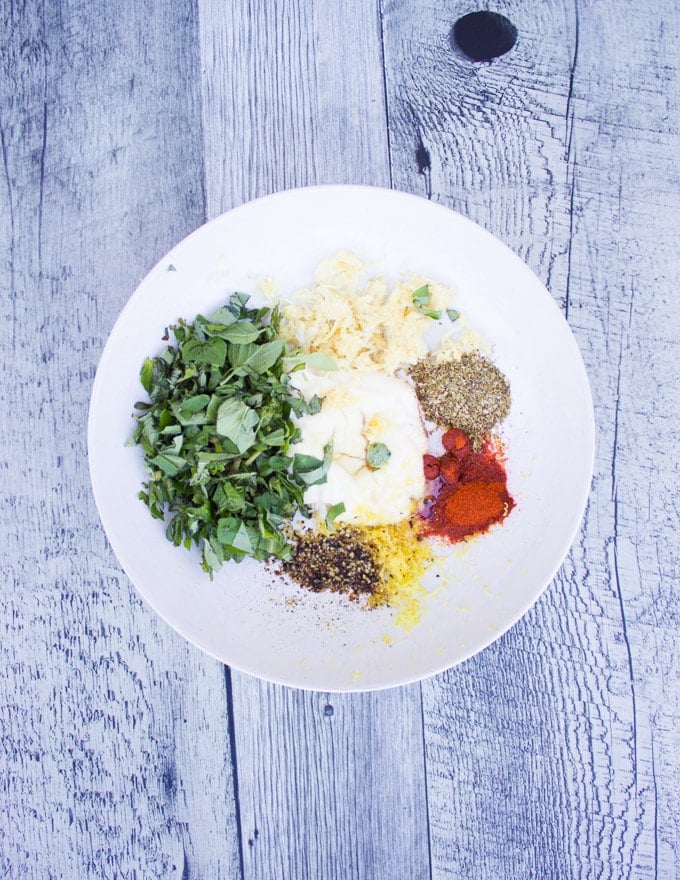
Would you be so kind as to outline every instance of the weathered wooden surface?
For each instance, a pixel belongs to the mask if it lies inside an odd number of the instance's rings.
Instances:
[[[3,426],[0,453],[0,506],[6,563],[1,595],[0,683],[0,875],[12,878],[563,878],[680,877],[678,614],[672,599],[677,580],[677,333],[680,305],[673,286],[679,267],[679,13],[672,2],[497,2],[520,32],[516,48],[491,64],[468,62],[448,44],[452,23],[475,6],[471,2],[360,0],[344,3],[154,3],[3,3],[0,103]],[[408,190],[457,208],[501,237],[534,268],[566,311],[592,380],[598,426],[596,473],[584,526],[566,565],[535,608],[499,642],[469,662],[418,686],[370,695],[303,694],[232,673],[184,643],[140,602],[106,545],[89,492],[85,455],[85,420],[95,363],[115,317],[139,279],[170,246],[206,219],[242,201],[283,187],[322,182],[368,183]]]

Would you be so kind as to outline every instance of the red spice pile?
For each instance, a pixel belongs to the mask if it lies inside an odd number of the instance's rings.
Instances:
[[[445,538],[452,542],[456,542],[472,535],[487,531],[491,525],[504,519],[516,504],[507,489],[507,475],[498,449],[487,439],[478,452],[473,451],[468,435],[460,429],[451,429],[441,437],[446,452],[440,457],[424,455],[424,473],[428,480],[435,481],[433,502],[423,515],[426,520],[425,534]]]

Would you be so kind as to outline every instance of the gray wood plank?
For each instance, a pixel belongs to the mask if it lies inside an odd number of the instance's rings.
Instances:
[[[385,49],[393,172],[396,187],[424,194],[462,211],[502,238],[536,270],[565,309],[584,356],[593,386],[599,430],[595,478],[584,527],[560,574],[531,613],[497,644],[476,658],[423,686],[433,877],[671,877],[680,874],[680,843],[677,824],[678,684],[677,611],[671,598],[677,578],[677,507],[671,487],[677,485],[677,331],[680,315],[674,283],[678,270],[678,109],[680,86],[676,66],[679,17],[675,4],[496,2],[520,31],[515,50],[490,64],[475,64],[452,52],[447,35],[456,18],[474,8],[471,4],[393,2],[385,5]]]
[[[351,183],[390,186],[379,19],[375,1],[357,0],[342,4],[311,4],[301,0],[273,5],[264,0],[227,4],[212,0],[199,0],[199,8],[207,210],[210,218],[238,204],[278,190],[318,183]]]
[[[267,684],[234,672],[233,691],[238,783],[243,837],[245,878],[411,878],[429,877],[420,690],[417,686],[385,694],[328,696],[300,692]],[[210,216],[263,193],[299,185],[348,182],[389,185],[381,60],[381,38],[375,2],[361,0],[341,4],[224,4],[203,0],[200,5],[207,202]]]
[[[145,12],[136,2],[101,4],[3,4],[0,112],[0,267],[4,332],[0,337],[3,409],[0,460],[0,506],[5,564],[0,595],[0,722],[1,748],[0,873],[4,878],[240,877],[224,668],[185,644],[141,602],[114,560],[104,538],[89,490],[85,439],[89,392],[97,360],[114,318],[142,276],[171,245],[204,220],[197,65],[197,23],[191,6],[161,2]]]
[[[406,878],[417,880],[430,877],[422,745],[422,721],[418,686],[365,695],[302,693],[289,688],[259,686],[240,675],[235,684],[237,762],[244,843],[244,876],[258,878]]]

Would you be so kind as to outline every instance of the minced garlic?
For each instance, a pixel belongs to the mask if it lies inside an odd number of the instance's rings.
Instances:
[[[310,352],[320,351],[334,360],[339,367],[362,371],[379,371],[393,373],[401,366],[413,364],[429,352],[424,337],[433,319],[420,312],[413,303],[413,292],[426,283],[429,288],[431,309],[442,310],[452,305],[453,293],[446,288],[416,275],[404,278],[391,287],[384,277],[372,277],[365,281],[366,267],[355,255],[344,252],[321,263],[316,271],[314,284],[297,292],[290,303],[283,303],[281,331],[285,337]]]

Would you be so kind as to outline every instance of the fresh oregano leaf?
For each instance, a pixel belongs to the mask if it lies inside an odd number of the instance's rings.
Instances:
[[[256,327],[254,324],[248,321],[242,321],[231,324],[229,327],[226,327],[221,335],[223,339],[236,344],[245,344],[254,342],[259,336],[261,332],[261,328]]]
[[[243,367],[247,363],[249,358],[254,355],[257,350],[257,345],[250,343],[245,344],[235,343],[229,344],[228,355],[230,364],[235,368]]]
[[[311,456],[298,454],[294,455],[293,469],[293,473],[297,474],[307,486],[317,485],[326,482],[328,470],[332,461],[333,453],[333,443],[328,443],[324,448],[324,457],[322,461]]]
[[[255,351],[248,357],[243,365],[257,373],[264,373],[271,369],[281,356],[284,350],[285,345],[284,341],[279,339],[256,346]]]
[[[313,352],[298,351],[294,354],[286,358],[286,368],[292,371],[300,368],[309,367],[321,371],[334,371],[338,370],[338,365],[334,360],[324,353],[319,351]]]
[[[189,339],[182,345],[182,356],[185,362],[189,363],[206,364],[211,366],[222,367],[225,363],[227,352],[227,345],[223,339],[216,337],[205,341],[200,341],[196,339]]]
[[[146,358],[142,366],[140,373],[140,381],[145,390],[149,393],[151,392],[153,380],[153,362],[150,358]]]
[[[161,470],[168,476],[173,477],[179,473],[186,465],[186,461],[180,456],[172,454],[160,454],[150,459],[150,463]]]
[[[333,529],[334,523],[337,517],[346,511],[345,503],[341,502],[328,506],[325,519],[325,524],[329,531]]]
[[[373,470],[377,470],[384,466],[391,456],[391,452],[385,444],[378,442],[373,442],[368,445],[366,458],[369,469]]]
[[[245,452],[254,444],[256,437],[256,427],[259,421],[259,417],[256,411],[238,399],[230,398],[222,403],[217,412],[216,430],[218,434],[230,440],[236,447],[241,454]]]
[[[214,325],[227,326],[233,324],[237,319],[237,317],[226,305],[216,310],[209,315],[207,319],[208,323]]]
[[[303,496],[308,485],[325,480],[333,450],[327,446],[322,460],[310,457],[295,460],[288,450],[300,439],[300,430],[292,420],[292,414],[318,411],[322,404],[318,397],[307,402],[289,380],[289,365],[284,341],[277,337],[279,318],[277,310],[247,308],[248,295],[235,293],[223,308],[189,323],[181,319],[164,333],[165,341],[172,332],[176,341],[156,357],[145,359],[139,378],[150,399],[137,404],[137,424],[129,442],[143,448],[148,479],[138,494],[154,518],[167,521],[167,537],[178,546],[199,548],[202,568],[211,575],[226,560],[240,561],[248,555],[260,560],[272,555],[288,559],[293,550],[281,528],[298,512],[308,515]]]
[[[430,318],[437,319],[441,316],[441,312],[430,309],[430,299],[431,297],[429,285],[427,284],[422,286],[412,293],[412,300],[415,307],[420,313]]]

